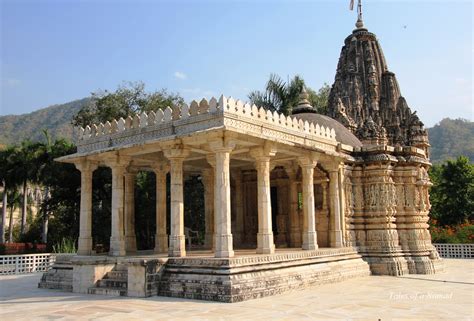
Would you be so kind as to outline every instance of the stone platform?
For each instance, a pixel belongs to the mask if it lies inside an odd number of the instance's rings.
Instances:
[[[350,248],[328,249],[309,251],[285,249],[270,255],[256,255],[254,251],[238,251],[238,257],[221,259],[206,257],[169,258],[160,280],[159,295],[165,296],[226,302],[237,302],[269,296],[296,289],[300,289],[315,285],[338,282],[351,278],[370,275],[369,265],[365,262],[355,249]]]
[[[101,294],[136,297],[163,296],[226,302],[236,302],[269,296],[296,289],[301,289],[314,285],[337,282],[356,277],[370,275],[370,268],[354,248],[325,248],[312,251],[303,251],[299,249],[279,249],[275,254],[257,255],[254,250],[237,250],[234,258],[214,258],[211,251],[190,251],[186,257],[172,258],[162,255],[147,254],[122,257],[96,256],[76,256],[70,259],[72,270],[72,279],[69,275],[67,280],[62,280],[61,289],[71,288],[74,293]],[[44,275],[58,275],[54,270]],[[65,287],[66,282],[70,282],[70,287]]]

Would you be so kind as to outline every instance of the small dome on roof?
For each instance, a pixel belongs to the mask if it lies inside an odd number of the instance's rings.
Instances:
[[[299,120],[308,121],[309,123],[313,122],[316,126],[316,124],[334,129],[336,134],[336,140],[341,143],[355,147],[359,147],[363,145],[360,140],[347,128],[342,124],[336,120],[327,116],[316,113],[316,112],[309,102],[309,96],[305,90],[304,86],[300,95],[300,100],[297,106],[293,109],[292,116]]]

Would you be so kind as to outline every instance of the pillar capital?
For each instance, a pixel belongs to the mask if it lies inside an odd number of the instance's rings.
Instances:
[[[163,173],[165,174],[169,172],[170,170],[170,166],[168,162],[163,161],[161,162],[155,163],[152,167],[153,172],[158,175]]]
[[[267,142],[263,147],[260,147],[252,148],[249,153],[251,157],[257,160],[261,159],[262,160],[275,156],[277,152],[277,149],[275,145],[271,143]]]
[[[335,160],[322,163],[321,161],[321,164],[324,168],[326,170],[330,173],[333,172],[337,172],[339,169],[344,167],[344,162],[339,160],[340,159],[335,159]]]
[[[298,164],[299,164],[301,168],[309,168],[314,169],[314,168],[317,164],[317,160],[313,157],[311,156],[300,156],[302,157],[298,157]]]
[[[183,160],[189,155],[190,151],[189,149],[181,145],[175,145],[173,146],[172,146],[168,149],[163,150],[164,156],[170,160],[170,161],[179,160]]]
[[[92,173],[94,171],[98,168],[98,162],[89,160],[87,159],[81,159],[81,160],[75,163],[74,164],[76,168],[84,174],[88,172]]]
[[[236,145],[236,141],[231,139],[219,138],[221,139],[214,139],[210,141],[209,141],[208,145],[212,152],[229,152],[229,153],[234,149]]]

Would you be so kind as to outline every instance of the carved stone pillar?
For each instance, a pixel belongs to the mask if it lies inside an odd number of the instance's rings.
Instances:
[[[124,179],[125,165],[119,162],[110,164],[112,171],[112,195],[111,218],[111,227],[110,250],[110,255],[115,256],[123,256],[126,254],[124,228]]]
[[[329,187],[330,209],[330,247],[342,247],[343,243],[341,223],[340,203],[339,194],[339,168],[333,168],[329,170]]]
[[[215,153],[215,165],[214,200],[215,217],[217,218],[215,226],[215,257],[234,257],[233,244],[233,240],[231,230],[231,209],[230,186],[230,173],[229,168],[231,147],[219,146],[211,145],[211,147]]]
[[[206,248],[214,250],[214,169],[213,168],[209,169],[202,170],[202,180],[204,188],[204,195],[205,217],[205,239],[204,244]]]
[[[76,168],[81,171],[81,186],[80,209],[80,225],[77,255],[91,255],[93,242],[92,241],[92,183],[93,173],[97,166],[96,164],[85,160],[76,164]]]
[[[169,171],[169,165],[162,164],[154,168],[156,179],[156,227],[155,242],[155,246],[154,253],[166,253],[168,250],[168,237],[166,229],[167,225],[167,220],[166,216],[167,206],[166,179],[167,172]]]
[[[170,187],[171,197],[171,216],[170,225],[169,248],[168,252],[170,257],[181,257],[186,256],[184,228],[184,212],[183,189],[183,162],[185,158],[189,153],[189,151],[185,149],[177,147],[172,148],[164,151],[165,156],[169,159],[170,163],[171,189]]]
[[[303,216],[303,242],[302,246],[303,250],[314,250],[318,248],[317,239],[315,216],[314,184],[313,178],[314,172],[314,167],[316,166],[316,162],[308,158],[300,158],[299,161],[302,171]]]
[[[352,167],[346,165],[343,170],[344,175],[342,180],[344,205],[343,218],[344,225],[345,229],[344,238],[345,246],[355,246],[356,242],[356,238],[354,226],[354,190],[352,180]]]
[[[364,213],[364,203],[365,205],[362,178],[363,174],[363,170],[361,166],[355,166],[352,172],[353,194],[354,208],[353,221],[352,219],[355,236],[355,245],[362,249],[365,247],[366,239],[366,235]]]
[[[126,252],[136,252],[137,250],[136,244],[135,221],[135,210],[134,193],[135,181],[136,173],[128,172],[124,173],[125,183],[125,190],[124,194],[125,198],[124,210],[125,216],[125,236]]]
[[[345,165],[341,164],[338,169],[338,181],[339,203],[339,215],[340,223],[342,234],[342,246],[345,246],[346,242],[345,238],[346,228],[345,211],[346,213],[346,198],[344,186],[344,179],[345,181],[344,172],[344,166]]]
[[[301,240],[301,234],[299,218],[298,207],[298,194],[297,187],[298,183],[296,180],[296,175],[297,171],[295,167],[290,169],[287,168],[286,171],[289,178],[289,199],[288,199],[290,206],[289,221],[290,219],[290,247],[302,247]]]
[[[435,265],[430,258],[437,258],[437,253],[431,243],[431,237],[428,228],[429,198],[428,189],[431,184],[426,169],[422,166],[416,166],[416,164],[403,164],[394,168],[394,179],[396,194],[397,205],[396,222],[400,245],[405,255],[410,273],[415,273],[430,274],[435,272]]]
[[[236,228],[233,234],[235,244],[241,245],[244,240],[244,223],[243,200],[243,193],[242,188],[243,190],[242,179],[242,174],[240,170],[236,170],[231,172],[234,179],[235,185],[235,208]]]
[[[408,265],[399,245],[399,240],[396,225],[396,188],[392,178],[393,172],[393,165],[387,162],[367,165],[364,170],[365,212],[364,210],[365,219],[366,239],[364,248],[369,257],[368,261],[370,265],[372,273],[378,275],[401,275],[408,272]]]
[[[274,253],[275,249],[273,232],[272,227],[272,212],[271,203],[270,180],[270,156],[274,156],[276,152],[267,152],[264,148],[260,148],[251,151],[251,155],[255,158],[255,162],[257,171],[258,206],[258,222],[257,245],[257,254],[265,254]]]

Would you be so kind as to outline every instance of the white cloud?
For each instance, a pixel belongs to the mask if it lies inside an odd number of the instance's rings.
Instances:
[[[187,79],[187,75],[185,73],[178,71],[174,72],[174,74],[175,78],[180,79],[182,80]]]

